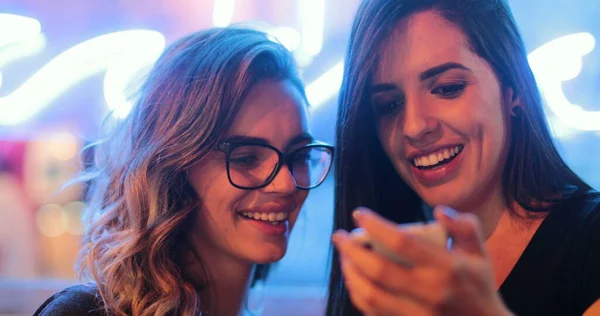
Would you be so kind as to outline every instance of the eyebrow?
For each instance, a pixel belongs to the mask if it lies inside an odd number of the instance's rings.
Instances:
[[[286,148],[286,149],[290,149],[289,148],[304,142],[312,142],[314,141],[314,137],[310,134],[308,133],[301,133],[303,134],[299,134],[294,137],[287,143]]]
[[[377,84],[372,86],[369,93],[374,94],[381,92],[383,92],[396,89],[396,85],[388,83],[384,83],[380,84]]]
[[[419,80],[424,81],[432,77],[436,76],[445,72],[452,69],[460,69],[464,70],[471,71],[470,69],[463,65],[455,62],[450,62],[435,66],[429,69],[424,71],[419,75]]]
[[[263,138],[247,136],[243,135],[234,135],[224,139],[223,142],[240,143],[246,143],[269,144],[267,140]]]
[[[454,62],[446,62],[448,63],[441,64],[428,69],[424,71],[419,75],[419,80],[424,81],[430,78],[441,74],[452,69],[460,69],[470,71],[472,70],[461,64]],[[387,83],[383,83],[381,84],[376,84],[371,87],[370,92],[372,94],[393,90],[397,88],[395,84]]]
[[[270,143],[267,139],[258,137],[254,137],[242,135],[235,135],[225,138],[223,142],[243,142],[261,144],[270,145]],[[310,142],[314,141],[314,137],[308,133],[303,133],[295,136],[287,143],[285,150],[289,150],[292,147],[301,143],[306,142]]]

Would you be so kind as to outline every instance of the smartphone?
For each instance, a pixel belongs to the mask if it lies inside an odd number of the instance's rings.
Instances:
[[[397,225],[399,228],[404,231],[427,239],[435,245],[440,247],[440,250],[445,250],[449,241],[445,229],[438,222],[429,222],[427,223],[414,223]],[[376,252],[401,265],[408,267],[413,267],[412,263],[398,254],[390,250],[382,244],[370,238],[366,232],[361,228],[356,228],[351,233],[352,238],[360,243],[365,248]]]

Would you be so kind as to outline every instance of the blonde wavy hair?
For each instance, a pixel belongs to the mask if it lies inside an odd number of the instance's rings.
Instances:
[[[128,117],[112,125],[110,133],[88,148],[92,153],[93,160],[80,179],[87,183],[86,198],[88,206],[85,219],[86,229],[77,265],[80,278],[90,280],[97,285],[105,312],[112,315],[195,315],[210,310],[210,299],[200,300],[199,291],[211,288],[210,284],[194,282],[185,272],[186,255],[193,251],[186,237],[198,208],[199,198],[186,179],[186,171],[212,149],[230,126],[245,96],[254,85],[263,80],[291,80],[304,96],[304,89],[292,56],[283,46],[271,40],[262,32],[239,27],[228,27],[198,32],[182,38],[169,46],[155,64],[139,90],[134,107]],[[209,280],[204,269],[204,280]],[[196,257],[202,267],[202,258]]]

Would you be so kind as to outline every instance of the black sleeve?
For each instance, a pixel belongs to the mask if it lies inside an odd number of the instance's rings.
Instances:
[[[580,286],[578,290],[579,309],[583,312],[595,302],[600,299],[600,198],[591,201],[587,206],[585,212],[583,228],[581,232],[584,238],[581,242],[585,245],[581,252],[582,258],[580,262],[581,271],[580,278]]]
[[[101,300],[94,288],[84,285],[78,285],[61,291],[48,298],[37,310],[34,314],[34,316],[74,316],[79,315],[100,316],[104,316],[103,310],[100,304]]]

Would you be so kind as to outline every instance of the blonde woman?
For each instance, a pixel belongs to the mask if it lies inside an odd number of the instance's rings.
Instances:
[[[329,171],[333,153],[333,147],[315,141],[309,131],[307,121],[307,100],[291,54],[282,46],[269,40],[265,34],[252,30],[230,27],[204,31],[190,35],[172,44],[157,62],[145,82],[133,111],[105,141],[96,146],[94,169],[89,174],[91,185],[88,198],[90,217],[79,262],[83,276],[91,278],[92,284],[73,287],[56,294],[39,308],[36,315],[240,315],[256,265],[277,262],[286,252],[288,237],[309,190],[321,184]]]

